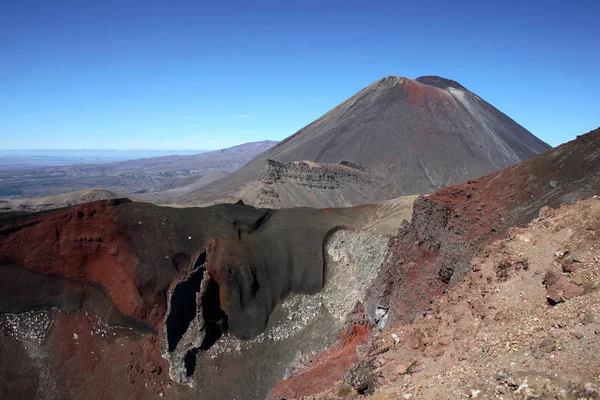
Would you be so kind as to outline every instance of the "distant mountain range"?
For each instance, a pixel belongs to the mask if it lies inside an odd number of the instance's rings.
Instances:
[[[93,149],[64,149],[53,150],[41,149],[13,150],[10,149],[6,150],[0,150],[0,168],[9,168],[13,169],[30,168],[39,168],[49,166],[61,166],[79,164],[89,164],[114,162],[144,158],[168,156],[169,155],[190,155],[197,154],[209,151],[200,149],[192,150],[177,149],[169,150],[135,150]]]
[[[42,196],[51,196],[63,193],[92,188],[103,188],[126,195],[135,194],[146,200],[157,201],[184,194],[222,177],[246,164],[252,158],[278,143],[273,141],[262,141],[243,144],[226,149],[206,152],[190,155],[174,155],[105,163],[92,163],[69,165],[55,165],[36,168],[30,166],[18,168],[18,157],[12,158],[12,168],[0,166],[0,198],[5,201]]]

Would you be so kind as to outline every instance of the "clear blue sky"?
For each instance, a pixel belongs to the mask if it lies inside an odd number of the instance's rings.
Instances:
[[[132,1],[50,1],[2,0],[0,4],[0,149],[21,148],[217,149],[244,142],[287,137],[375,80],[388,75],[415,77],[433,74],[457,80],[553,146],[600,126],[600,1],[478,1],[470,2],[372,1],[222,2]]]

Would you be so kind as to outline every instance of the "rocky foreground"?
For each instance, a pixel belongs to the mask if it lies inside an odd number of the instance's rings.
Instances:
[[[354,336],[351,340],[342,334],[335,352],[326,352],[304,360],[293,378],[280,382],[269,398],[290,398],[311,387],[305,380],[315,381],[314,369],[324,372],[321,379],[334,376],[338,381],[318,393],[310,394],[310,398],[342,399],[370,397],[380,399],[446,399],[450,398],[563,399],[600,398],[600,296],[600,198],[592,198],[559,209],[543,208],[536,219],[524,228],[512,228],[500,239],[485,247],[479,256],[471,261],[465,278],[454,288],[436,300],[410,323],[396,325],[392,328],[365,334],[365,329],[349,320],[346,333]],[[330,367],[341,367],[339,357],[353,352],[356,358],[342,376],[335,376]]]

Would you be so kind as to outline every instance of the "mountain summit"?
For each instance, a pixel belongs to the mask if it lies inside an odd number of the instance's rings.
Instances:
[[[232,174],[183,198],[187,204],[204,204],[225,198],[246,183],[259,178],[267,160],[283,162],[307,161],[330,164],[345,161],[362,166],[388,185],[376,195],[378,200],[405,195],[430,193],[443,187],[488,174],[512,165],[551,148],[507,116],[457,82],[436,76],[424,76],[415,80],[396,76],[388,76],[373,83],[269,150],[257,156],[244,167]],[[330,206],[354,205],[373,200],[373,188],[369,186],[370,195],[363,198],[356,192],[350,199],[332,193]],[[303,206],[314,205],[304,198],[301,203],[280,206]],[[320,199],[329,197],[321,192]],[[254,199],[244,199],[252,204]]]

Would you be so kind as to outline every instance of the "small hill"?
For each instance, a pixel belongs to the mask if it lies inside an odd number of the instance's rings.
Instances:
[[[0,212],[32,212],[43,211],[58,208],[66,207],[98,200],[105,200],[121,198],[124,196],[106,189],[96,188],[85,189],[67,193],[50,196],[29,199],[0,204]]]

